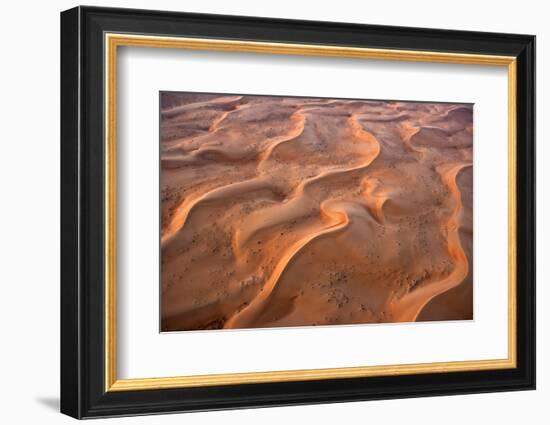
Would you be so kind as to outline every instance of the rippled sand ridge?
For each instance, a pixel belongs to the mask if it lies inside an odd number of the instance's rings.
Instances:
[[[461,104],[162,92],[161,97],[161,326],[163,331],[333,325],[442,320],[468,320],[473,318],[472,256],[473,140],[473,105]]]

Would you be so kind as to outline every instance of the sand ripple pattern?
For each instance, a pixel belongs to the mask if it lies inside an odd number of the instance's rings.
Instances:
[[[472,318],[472,228],[472,109],[471,105],[253,96],[232,96],[185,93],[163,93],[161,100],[161,320],[163,331],[377,323]]]

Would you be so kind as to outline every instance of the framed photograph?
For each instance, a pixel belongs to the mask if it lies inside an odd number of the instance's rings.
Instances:
[[[61,412],[79,418],[535,389],[535,36],[86,7],[78,7],[61,13],[61,256]]]

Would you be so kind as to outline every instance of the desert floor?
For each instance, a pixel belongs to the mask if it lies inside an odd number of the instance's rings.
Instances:
[[[472,254],[473,142],[472,105],[456,104],[227,95],[162,92],[161,97],[161,323],[162,331],[327,325],[442,320],[465,320],[473,318]]]

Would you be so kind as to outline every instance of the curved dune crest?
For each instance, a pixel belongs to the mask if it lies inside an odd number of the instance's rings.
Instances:
[[[434,282],[407,294],[392,305],[393,315],[396,321],[415,321],[425,305],[435,297],[440,294],[453,288],[461,283],[466,277],[468,273],[468,261],[461,244],[458,231],[460,216],[462,209],[461,196],[456,181],[457,174],[464,168],[473,165],[461,163],[459,164],[443,164],[438,170],[442,179],[448,187],[453,197],[454,205],[453,211],[448,221],[445,226],[445,230],[447,239],[447,246],[450,257],[455,261],[455,267],[451,274],[439,281]]]
[[[244,194],[254,193],[254,191],[272,187],[267,179],[258,178],[256,179],[234,183],[209,191],[195,198],[191,198],[183,202],[176,210],[172,220],[166,227],[161,240],[163,245],[167,241],[183,227],[188,216],[192,210],[200,204],[211,201],[221,200],[225,198],[235,197]]]
[[[244,96],[221,96],[210,99],[200,102],[185,103],[182,105],[175,106],[167,108],[161,110],[161,116],[167,118],[171,118],[176,117],[186,110],[194,110],[202,108],[214,107],[221,104],[228,104],[236,102],[242,99]]]
[[[272,138],[267,145],[267,146],[258,156],[257,170],[261,170],[262,164],[267,160],[268,160],[273,151],[280,145],[284,143],[289,142],[295,139],[300,136],[303,132],[305,127],[305,123],[306,119],[304,114],[298,109],[289,119],[295,124],[292,130],[288,134]]]
[[[471,294],[471,189],[471,175],[457,183],[462,171],[472,165],[472,105],[359,100],[168,93],[161,97],[161,326],[163,331],[398,322],[445,319],[441,306],[456,304],[455,312],[472,311],[461,303],[472,303]],[[460,286],[460,296],[451,296]],[[472,319],[465,312],[461,319]],[[445,293],[444,303],[438,302]]]
[[[268,209],[263,209],[256,214],[252,214],[248,217],[246,222],[241,224],[237,230],[235,240],[238,247],[243,245],[259,231],[271,227],[309,215],[314,211],[321,211],[321,206],[307,194],[307,190],[317,184],[321,184],[329,178],[367,168],[376,158],[380,151],[380,145],[377,139],[370,133],[364,130],[362,126],[357,122],[356,118],[352,116],[348,121],[352,136],[357,139],[353,142],[359,142],[365,145],[363,149],[361,160],[358,164],[350,167],[336,167],[320,173],[304,180],[296,186],[283,203],[273,206]]]
[[[327,201],[320,206],[321,214],[326,219],[327,223],[326,227],[319,231],[312,233],[290,246],[280,260],[274,270],[272,274],[263,286],[259,294],[241,311],[237,313],[225,323],[227,328],[240,328],[251,327],[257,315],[260,314],[263,307],[267,303],[281,276],[291,262],[307,244],[316,239],[335,232],[346,227],[349,222],[349,219],[345,208],[346,204],[333,201]]]
[[[390,199],[392,191],[386,188],[381,188],[381,182],[377,179],[367,178],[363,179],[362,184],[366,205],[373,216],[380,224],[384,225],[385,221],[385,217],[383,209],[384,205],[388,199]]]
[[[182,228],[190,211],[201,202],[229,197],[263,188],[271,189],[277,187],[270,183],[269,179],[259,176],[258,178],[247,181],[235,183],[212,190],[198,196],[187,199],[178,206],[173,215],[171,222],[166,226],[161,239],[163,244]],[[300,135],[304,127],[305,117],[298,112],[290,118],[297,123],[289,133],[280,136],[274,137],[267,143],[266,149],[259,154],[254,156],[257,158],[257,168],[259,169],[264,161],[268,158],[270,154],[278,145],[292,140]],[[209,148],[208,151],[220,153],[226,157],[230,157],[231,148],[221,148],[217,149]],[[163,166],[167,168],[171,168],[171,162],[169,158],[163,160]],[[193,157],[197,156],[193,153],[182,159],[187,162],[189,156]]]

